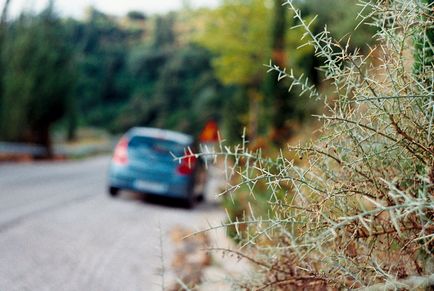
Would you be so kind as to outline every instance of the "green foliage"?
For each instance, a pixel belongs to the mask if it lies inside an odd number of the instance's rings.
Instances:
[[[350,50],[358,49],[365,53],[369,51],[369,45],[372,44],[372,37],[375,33],[375,27],[369,24],[369,19],[363,19],[361,15],[369,15],[369,11],[361,11],[363,6],[358,5],[358,0],[310,0],[308,1],[299,0],[295,1],[309,24],[315,16],[315,21],[310,25],[310,29],[316,34],[320,33],[325,28],[334,38],[338,40],[344,45],[348,45]],[[318,85],[323,77],[317,69],[324,60],[320,60],[312,54],[300,60],[311,82]],[[371,9],[368,7],[364,7],[363,9]],[[294,63],[290,65],[294,68]]]
[[[16,100],[0,97],[0,113],[17,125],[12,129],[5,125],[0,134],[3,139],[23,139],[18,135],[33,136],[28,132],[41,126],[36,115],[58,114],[49,118],[53,123],[63,117],[60,126],[69,132],[69,137],[73,139],[75,129],[80,126],[102,127],[115,132],[121,132],[132,126],[159,126],[197,133],[209,117],[222,121],[224,136],[231,139],[239,136],[242,127],[249,124],[251,136],[268,133],[273,117],[279,117],[280,123],[303,118],[312,110],[305,101],[287,94],[285,80],[278,85],[273,75],[264,85],[266,68],[261,64],[268,64],[278,41],[284,52],[286,65],[293,67],[296,73],[309,73],[316,64],[311,46],[301,46],[302,29],[285,30],[284,26],[293,23],[291,12],[278,9],[279,1],[256,0],[225,1],[215,9],[189,9],[164,15],[148,16],[136,11],[130,11],[125,18],[112,17],[92,8],[85,20],[55,19],[52,29],[53,38],[62,40],[48,43],[37,39],[46,37],[47,32],[41,32],[42,15],[27,16],[7,22],[7,26],[10,31],[2,49],[3,59],[9,62],[2,84],[8,83],[8,89],[0,90],[9,96],[20,95]],[[37,65],[23,69],[25,60],[34,60],[30,53],[33,49],[42,54],[51,55],[53,51],[58,51],[59,67],[66,66],[65,74],[52,73],[56,69]],[[50,84],[43,90],[53,92],[63,90],[69,93],[59,99],[39,98],[40,103],[31,104],[36,89],[33,80],[37,74],[41,84]],[[281,98],[285,100],[285,106],[275,106],[277,93],[269,89],[280,86]],[[273,24],[273,14],[279,12],[283,17]],[[32,114],[27,114],[24,108],[32,106]],[[6,54],[11,55],[12,49],[18,52],[10,58]],[[299,95],[301,91],[294,91],[293,96]],[[45,101],[52,105],[44,106]]]
[[[294,94],[288,94],[287,89],[288,84],[285,82],[277,82],[275,74],[270,74],[267,81],[269,88],[270,94],[273,98],[273,106],[271,121],[273,129],[272,137],[274,143],[280,146],[286,143],[291,134],[291,133],[285,123],[289,116],[294,116]],[[281,0],[274,0],[274,11],[272,27],[272,41],[271,45],[272,49],[272,62],[281,67],[286,67],[286,54],[285,50],[286,46],[287,16],[286,10],[281,8]]]
[[[155,26],[153,46],[154,49],[162,49],[173,46],[175,42],[175,36],[174,27],[176,16],[174,13],[170,13],[165,16],[157,16],[155,20]]]
[[[224,118],[222,123],[224,130],[224,138],[230,141],[237,141],[242,134],[243,133],[243,129],[248,122],[249,118],[249,111],[248,113],[249,104],[247,94],[247,89],[244,87],[231,87],[235,94],[225,94],[224,96],[229,99],[228,96],[230,97],[230,102],[224,102],[224,110],[223,114]]]
[[[172,50],[157,51],[153,50],[143,50],[141,56],[135,56],[135,61],[132,70],[136,74],[131,74],[136,78],[150,78],[143,84],[148,86],[138,86],[134,100],[135,105],[129,106],[119,116],[118,124],[125,127],[131,126],[135,123],[143,124],[153,124],[157,126],[182,130],[189,132],[197,132],[208,118],[220,115],[219,110],[223,100],[220,96],[221,85],[216,80],[211,69],[209,53],[203,49],[193,45],[189,45],[180,49],[178,48],[176,53]],[[138,101],[142,110],[137,110]],[[208,112],[203,112],[206,107]]]
[[[370,19],[363,19],[361,15],[366,16],[370,14],[370,11],[360,11],[363,9],[368,10],[372,8],[359,5],[358,0],[312,0],[306,1],[300,0],[296,1],[299,8],[305,16],[317,16],[315,23],[311,28],[314,33],[320,33],[326,26],[328,32],[336,39],[345,41],[349,40],[348,43],[351,49],[357,48],[367,52],[368,48],[367,45],[372,43],[372,36],[375,32],[375,27],[370,25]],[[359,24],[363,22],[361,26]]]
[[[208,51],[186,42],[181,45],[174,31],[179,24],[176,12],[146,20],[142,26],[120,26],[116,20],[94,10],[87,22],[71,21],[67,24],[73,32],[72,41],[77,48],[79,76],[74,93],[77,102],[82,124],[104,127],[116,132],[122,132],[133,126],[156,126],[192,132],[198,132],[208,116],[221,116],[219,109],[222,99],[219,94],[221,86],[214,76],[210,63],[211,56]],[[141,27],[141,33],[137,34],[137,27]],[[207,114],[203,112],[209,107]]]
[[[2,77],[3,90],[1,132],[3,138],[9,140],[25,140],[49,146],[49,137],[48,133],[50,126],[65,115],[66,104],[73,82],[73,69],[71,60],[72,50],[64,42],[64,32],[59,21],[53,13],[51,6],[37,16],[23,15],[10,27],[4,44],[2,53],[4,68],[4,73]]]
[[[225,84],[236,85],[244,87],[244,96],[247,100],[248,118],[237,118],[243,121],[242,125],[247,127],[250,138],[254,139],[258,132],[263,134],[268,132],[270,127],[280,127],[285,132],[284,125],[287,121],[303,115],[298,112],[306,112],[306,107],[296,105],[301,101],[288,94],[286,82],[277,82],[275,76],[266,77],[266,70],[257,64],[268,64],[271,58],[281,66],[292,65],[302,72],[306,70],[301,60],[310,58],[313,53],[312,47],[302,47],[298,49],[303,32],[299,29],[292,30],[286,29],[292,23],[289,10],[281,9],[281,1],[277,0],[270,5],[270,1],[258,0],[249,1],[226,1],[217,9],[209,11],[207,16],[209,20],[197,38],[197,42],[214,53],[213,66],[219,79]],[[243,110],[239,116],[246,115]],[[231,131],[230,136],[234,135]]]
[[[217,77],[223,84],[243,87],[238,93],[244,93],[244,98],[248,100],[247,104],[248,112],[247,118],[243,118],[246,109],[239,113],[238,121],[243,121],[242,126],[247,127],[249,136],[254,139],[258,132],[259,120],[263,120],[260,115],[263,97],[260,89],[265,76],[264,68],[257,65],[267,63],[271,53],[269,24],[263,20],[271,18],[271,11],[264,0],[251,0],[249,1],[224,1],[222,5],[216,9],[209,11],[207,16],[208,20],[204,30],[200,32],[197,38],[197,42],[214,53],[213,66]],[[234,136],[236,131],[233,130],[234,126],[226,126],[228,136]]]
[[[248,84],[261,82],[264,75],[263,67],[256,65],[267,63],[271,53],[269,27],[264,21],[270,18],[271,13],[265,2],[261,0],[238,1],[225,1],[222,6],[210,11],[207,18],[211,20],[207,24],[205,30],[197,39],[198,43],[209,49],[212,52],[216,54],[213,64],[218,78],[225,84],[249,85]]]
[[[427,26],[423,28],[423,33],[415,37],[415,50],[414,54],[415,60],[414,68],[416,74],[425,75],[432,73],[432,70],[434,66],[434,28],[431,26]],[[434,5],[434,0],[421,0],[422,2],[431,7],[431,12],[425,15],[421,15],[422,21],[430,18],[434,17],[434,11],[433,13]],[[433,84],[432,80],[430,84]]]
[[[84,122],[94,126],[106,126],[108,120],[112,119],[113,115],[106,114],[105,107],[112,107],[116,104],[128,100],[128,94],[129,90],[128,77],[126,73],[126,61],[129,41],[133,40],[138,37],[135,32],[122,29],[114,21],[98,11],[93,10],[87,23],[83,23],[72,20],[66,23],[67,27],[73,32],[70,41],[74,45],[76,49],[78,73],[78,77],[73,94],[78,104],[79,113],[83,116]]]
[[[127,13],[127,17],[131,20],[136,21],[144,21],[148,18],[146,16],[143,12],[137,11],[130,11]]]
[[[2,54],[1,52],[4,51],[4,47],[5,37],[7,29],[6,20],[9,7],[11,2],[10,0],[6,0],[3,5],[3,8],[1,13],[0,16],[0,76],[4,75],[3,74],[4,67]],[[0,79],[0,122],[2,119],[2,112],[1,107],[2,109],[3,91],[3,83]],[[1,133],[1,125],[0,127],[0,133]],[[0,138],[1,138],[1,134],[0,134]]]

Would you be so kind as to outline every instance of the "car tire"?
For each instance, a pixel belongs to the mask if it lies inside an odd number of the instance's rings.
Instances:
[[[205,202],[205,197],[204,193],[200,193],[197,197],[197,201],[203,203],[201,202]]]
[[[190,183],[188,190],[187,197],[183,199],[183,206],[187,209],[192,209],[196,206],[197,202],[197,197],[195,191],[195,179],[193,179]]]
[[[196,170],[194,180],[194,184],[192,190],[194,194],[193,194],[196,200],[196,202],[203,202],[205,199],[205,191],[207,179],[207,173],[203,165],[200,165]]]
[[[194,198],[194,195],[189,195],[191,196],[185,199],[184,200],[184,207],[187,209],[191,209],[195,208],[196,204],[197,204],[197,200],[195,196]]]
[[[109,195],[112,197],[116,197],[119,193],[120,189],[116,187],[110,186],[108,190]]]

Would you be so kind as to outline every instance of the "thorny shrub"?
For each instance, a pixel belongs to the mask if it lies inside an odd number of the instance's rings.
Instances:
[[[267,69],[279,72],[279,79],[290,78],[295,86],[300,86],[304,94],[325,100],[325,114],[317,117],[324,122],[320,138],[308,144],[285,148],[278,158],[267,158],[258,151],[250,151],[246,141],[236,147],[227,147],[222,143],[216,155],[223,155],[227,162],[228,181],[235,181],[224,194],[236,195],[239,188],[247,188],[252,196],[257,195],[257,185],[266,185],[269,196],[268,203],[271,210],[267,217],[255,215],[255,209],[251,208],[243,221],[232,221],[225,226],[234,225],[238,231],[243,226],[241,247],[247,252],[231,251],[253,262],[257,267],[255,276],[237,283],[239,287],[250,289],[286,289],[357,288],[381,286],[385,288],[409,288],[434,285],[434,223],[434,151],[433,134],[434,106],[433,81],[434,77],[432,52],[434,45],[428,35],[434,28],[434,8],[418,0],[361,1],[360,21],[376,27],[375,44],[366,56],[357,51],[350,51],[345,40],[333,40],[326,28],[315,36],[309,28],[313,22],[306,23],[292,1],[288,0],[285,5],[293,10],[299,26],[304,27],[306,44],[314,46],[316,55],[325,62],[321,68],[327,81],[334,87],[335,98],[322,96],[303,78],[298,78],[290,71],[270,64]],[[299,166],[288,152],[294,152],[307,162]],[[422,50],[415,44],[418,40],[422,44]],[[206,148],[201,154],[209,155]]]

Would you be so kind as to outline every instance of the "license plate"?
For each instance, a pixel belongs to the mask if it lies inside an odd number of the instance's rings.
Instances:
[[[140,180],[136,180],[134,186],[139,190],[153,192],[158,193],[162,193],[167,192],[168,188],[167,185],[159,183],[152,182]]]

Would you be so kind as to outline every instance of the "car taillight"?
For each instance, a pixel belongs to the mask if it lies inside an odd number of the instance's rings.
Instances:
[[[114,152],[113,158],[113,162],[120,165],[124,165],[128,163],[128,139],[124,137],[120,139],[120,140],[116,146]]]
[[[195,156],[188,156],[182,158],[180,163],[177,168],[177,170],[178,174],[183,175],[189,175],[193,173],[196,161],[197,160]]]

